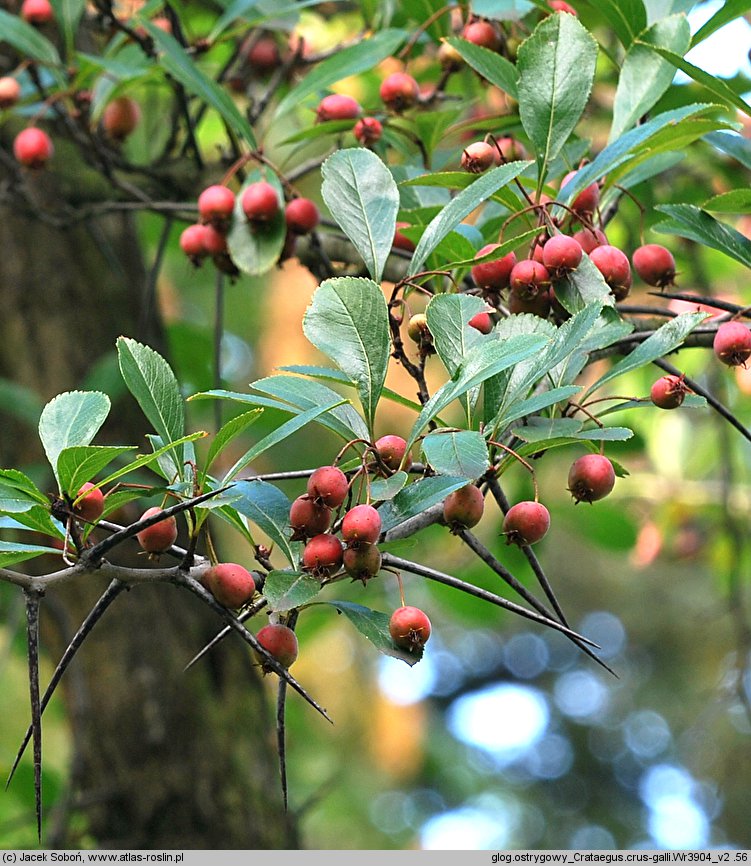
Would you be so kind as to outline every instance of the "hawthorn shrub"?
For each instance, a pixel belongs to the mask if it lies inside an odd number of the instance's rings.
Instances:
[[[214,269],[218,287],[264,276],[295,256],[318,281],[301,323],[294,323],[330,366],[291,366],[253,382],[245,392],[216,389],[190,394],[186,401],[223,401],[233,417],[212,431],[188,429],[185,394],[164,354],[125,334],[116,341],[119,374],[141,409],[151,451],[96,443],[112,404],[101,390],[69,390],[47,403],[39,417],[38,436],[57,490],[50,496],[17,466],[0,470],[0,511],[10,536],[0,542],[0,578],[25,594],[32,721],[21,748],[33,742],[37,817],[41,820],[41,719],[50,697],[86,637],[120,591],[162,580],[191,593],[216,614],[219,639],[234,632],[280,686],[280,758],[284,767],[284,694],[291,689],[321,715],[329,716],[288,667],[306,652],[293,630],[311,605],[325,605],[346,617],[374,650],[414,666],[429,649],[430,613],[412,607],[400,574],[410,573],[562,633],[598,665],[597,646],[567,623],[565,595],[544,576],[545,533],[557,520],[536,480],[535,464],[552,449],[568,449],[572,471],[559,481],[585,509],[612,493],[629,470],[610,451],[632,437],[628,412],[715,412],[749,440],[751,432],[706,386],[675,369],[684,348],[704,348],[719,372],[746,363],[751,347],[746,307],[681,287],[679,238],[713,250],[748,268],[751,242],[722,216],[748,210],[747,189],[727,190],[701,201],[664,200],[647,215],[638,198],[644,189],[680,172],[684,150],[751,163],[736,115],[751,110],[734,88],[685,61],[684,54],[726,19],[714,18],[692,39],[684,8],[657,18],[654,3],[579,3],[559,12],[534,2],[516,19],[502,2],[485,16],[431,1],[429,17],[364,3],[347,42],[315,53],[296,29],[296,10],[275,30],[251,4],[228,4],[221,15],[197,17],[177,4],[145,4],[129,18],[118,17],[110,3],[52,3],[52,21],[0,9],[0,72],[20,85],[3,88],[0,140],[13,194],[32,213],[45,172],[63,173],[71,150],[111,186],[111,210],[142,209],[182,223],[179,242],[190,268]],[[44,692],[38,679],[38,618],[44,595],[96,572],[113,581],[64,654]],[[303,430],[313,437],[318,426],[342,440],[339,452],[321,453],[318,465],[289,471],[301,484],[296,500],[254,467],[263,454]],[[506,583],[506,595],[489,591],[423,562],[419,532],[436,523]],[[596,94],[600,40],[620,67],[607,133],[588,138],[585,115]],[[215,589],[218,559],[209,529],[225,524],[246,545],[242,587]],[[170,109],[169,127],[143,160],[128,142],[148,120],[147,84]],[[656,364],[660,391],[621,396],[613,383]],[[398,582],[402,607],[378,611],[368,601],[374,579]],[[504,564],[509,541],[521,548],[539,584],[533,590]],[[512,503],[503,488],[511,473],[530,474],[535,498]],[[410,424],[383,434],[378,414],[386,401],[411,412]],[[111,519],[127,502],[158,498],[159,503],[125,526]],[[17,566],[48,553],[59,557],[55,570],[31,577]],[[136,538],[148,555],[141,570],[122,565],[117,557]],[[489,550],[471,530],[482,519],[498,524],[498,543]],[[387,372],[399,365],[413,381],[408,394],[385,387]],[[351,579],[361,584],[360,602],[337,600],[337,583]],[[252,428],[269,409],[285,419],[259,437]],[[413,536],[417,539],[409,560],[391,550],[390,543]],[[82,217],[92,205],[77,200],[58,219]],[[669,298],[693,302],[686,313],[665,307]],[[362,84],[355,95],[338,91],[354,75]],[[680,398],[666,400],[665,382],[679,382]],[[689,86],[671,84],[678,68],[694,82]]]

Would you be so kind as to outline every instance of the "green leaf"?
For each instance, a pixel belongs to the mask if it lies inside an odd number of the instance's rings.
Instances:
[[[407,486],[393,499],[379,508],[379,513],[382,519],[382,530],[386,532],[410,518],[443,501],[451,492],[467,485],[468,481],[464,476],[460,477],[437,475],[421,479]]]
[[[264,274],[277,264],[285,243],[286,229],[283,204],[284,198],[282,186],[276,174],[268,170],[252,167],[248,171],[242,188],[236,196],[232,224],[227,236],[228,249],[233,261],[242,272],[255,276]],[[249,185],[264,180],[276,189],[280,207],[275,217],[262,225],[252,225],[246,218],[242,205],[242,194]]]
[[[44,407],[39,422],[39,435],[47,456],[56,478],[58,457],[63,450],[72,446],[84,446],[90,443],[108,416],[111,404],[107,395],[99,392],[90,392],[74,391],[58,395]]]
[[[751,142],[742,136],[734,133],[724,132],[713,132],[704,136],[704,140],[713,146],[721,150],[734,158],[747,168],[751,169]]]
[[[376,282],[380,282],[393,242],[399,205],[399,192],[391,173],[378,156],[368,149],[357,147],[337,151],[324,162],[321,171],[323,180],[321,190],[323,198],[331,214],[360,254],[371,276]]]
[[[567,418],[532,418],[528,425],[516,428],[512,432],[514,436],[527,443],[538,443],[557,438],[566,438],[574,440],[617,441],[625,441],[633,437],[633,433],[630,429],[621,427],[595,427],[583,430],[583,423],[575,419]]]
[[[480,432],[466,430],[455,432],[436,432],[428,434],[422,442],[422,450],[428,464],[440,475],[463,476],[469,480],[474,480],[483,474],[489,466],[487,443]]]
[[[502,410],[502,414],[491,422],[492,429],[502,432],[510,423],[522,417],[530,415],[550,406],[568,399],[576,394],[581,390],[581,386],[568,385],[555,388],[512,403]]]
[[[519,114],[524,128],[536,149],[539,163],[544,168],[558,153],[566,142],[580,118],[587,103],[593,82],[597,57],[597,43],[574,15],[566,14],[554,14],[544,19],[519,48],[517,65],[520,73],[518,90]]]
[[[688,50],[690,39],[690,28],[685,15],[673,15],[656,23],[640,36],[640,41],[629,48],[623,63],[617,87],[613,112],[613,121],[609,141],[614,141],[626,130],[632,127],[645,113],[651,109],[672,83],[675,73],[673,65],[655,54],[641,42],[659,46],[682,55]]]
[[[485,336],[468,324],[474,315],[488,308],[486,303],[479,297],[463,294],[441,294],[433,297],[426,308],[427,322],[437,353],[450,375],[453,375],[464,360],[468,351],[485,340]]]
[[[68,55],[71,55],[74,45],[74,38],[77,31],[80,20],[86,4],[86,0],[51,0],[52,5],[55,13],[55,18],[62,30]]]
[[[555,296],[569,313],[577,313],[583,310],[589,305],[596,303],[612,306],[615,304],[615,299],[601,273],[585,253],[578,267],[574,271],[555,282]]]
[[[328,601],[324,603],[331,605],[339,612],[344,614],[361,634],[371,642],[380,653],[403,660],[412,666],[422,658],[422,651],[411,653],[396,648],[390,636],[389,627],[390,616],[355,603],[340,601]]]
[[[407,447],[410,448],[429,422],[447,406],[475,386],[542,350],[547,342],[546,338],[534,335],[521,335],[502,342],[487,342],[477,346],[469,352],[466,359],[449,382],[442,386],[424,406],[412,429]]]
[[[746,214],[751,212],[751,189],[747,188],[743,188],[730,191],[714,196],[706,201],[702,206],[703,210],[719,213]]]
[[[29,477],[19,470],[13,469],[4,469],[0,471],[0,484],[8,487],[13,488],[26,494],[38,503],[47,506],[49,505],[49,498],[43,493],[39,489]]]
[[[651,24],[671,14],[682,12],[689,12],[700,0],[643,0],[648,16],[648,23]]]
[[[639,40],[638,44],[647,45],[650,50],[656,53],[689,76],[695,81],[706,88],[725,103],[734,107],[747,115],[751,116],[751,107],[723,80],[694,65],[678,54],[655,45],[650,45]]]
[[[117,470],[102,480],[96,483],[95,487],[104,487],[124,476],[132,473],[139,469],[150,465],[170,452],[180,449],[182,445],[192,442],[208,435],[203,431],[198,431],[187,435],[165,445],[157,445],[153,453],[140,456],[136,460]],[[171,471],[167,474],[171,477],[174,473],[173,462],[169,461],[168,465]],[[155,440],[162,441],[157,437],[149,437],[153,447]]]
[[[615,365],[586,390],[585,398],[607,382],[619,376],[643,366],[667,354],[680,346],[688,334],[693,330],[709,315],[700,311],[699,313],[684,313],[667,322],[628,355]]]
[[[656,209],[672,218],[655,226],[655,230],[661,233],[674,234],[694,240],[720,251],[743,264],[747,267],[751,267],[751,241],[731,227],[720,222],[700,208],[687,204],[678,204],[674,205],[657,205]]]
[[[170,75],[182,84],[186,91],[194,95],[217,111],[229,128],[251,148],[257,148],[257,143],[252,128],[245,117],[239,110],[226,89],[204,74],[175,38],[147,20],[141,19],[143,25],[161,52],[159,62]]]
[[[751,2],[748,0],[726,0],[723,4],[700,28],[694,36],[691,42],[691,47],[695,46],[710,36],[726,24],[735,19],[740,17],[751,9]]]
[[[130,338],[119,337],[117,341],[118,362],[123,380],[163,443],[167,445],[183,436],[185,424],[184,403],[176,377],[166,360],[153,349]],[[172,456],[176,471],[182,477],[182,452],[179,448]]]
[[[385,29],[354,45],[340,51],[320,63],[301,80],[280,102],[275,113],[275,118],[282,118],[309,96],[318,93],[344,78],[371,70],[387,58],[394,56],[409,34],[401,30]]]
[[[49,553],[59,555],[60,551],[54,548],[36,545],[32,545],[5,541],[0,541],[0,567],[7,567],[16,563],[28,560],[36,557],[40,555]]]
[[[394,498],[404,487],[408,481],[409,477],[406,472],[400,470],[387,478],[376,478],[370,485],[370,497],[374,502],[390,500]]]
[[[264,583],[263,594],[267,601],[270,610],[276,612],[286,612],[302,606],[308,603],[320,593],[322,587],[318,578],[306,573],[294,571],[290,572],[275,570],[268,574]]]
[[[22,57],[29,58],[50,66],[60,66],[61,60],[57,50],[54,45],[33,26],[19,17],[4,10],[0,9],[0,43],[5,42],[12,46]]]
[[[135,446],[73,446],[64,449],[59,453],[57,464],[57,476],[59,480],[61,491],[75,498],[81,486],[86,482],[90,481],[103,469],[119,456],[127,451],[135,450]]]
[[[33,507],[39,504],[38,500],[32,495],[14,486],[7,485],[0,480],[0,512],[17,514],[28,511]]]
[[[247,518],[258,526],[280,550],[294,568],[297,558],[289,539],[291,532],[289,521],[290,500],[281,490],[273,485],[260,480],[244,480],[236,483],[233,489],[242,496],[232,504],[232,509]]]
[[[52,521],[48,506],[35,505],[30,509],[26,511],[16,513],[12,519],[14,528],[22,528],[48,535],[54,538],[60,538],[64,536],[64,532]]]
[[[340,397],[336,402],[315,407],[299,414],[282,424],[258,442],[243,454],[225,474],[222,485],[234,480],[235,476],[267,450],[283,441],[290,436],[335,407],[347,401]]]
[[[408,272],[409,276],[418,273],[428,256],[448,234],[468,215],[498,190],[513,180],[533,163],[529,161],[516,161],[492,169],[481,176],[458,194],[428,225],[413,255]]]
[[[364,278],[344,277],[325,280],[315,292],[303,320],[303,331],[310,342],[330,358],[357,386],[369,431],[373,430],[375,413],[387,373],[390,349],[390,341],[387,306],[382,291],[376,283]]]
[[[647,26],[647,14],[642,0],[599,0],[596,7],[606,19],[625,48],[629,47],[634,40]]]
[[[226,422],[216,434],[212,442],[207,456],[203,475],[204,479],[214,461],[229,443],[255,422],[263,413],[263,409],[254,409],[233,418]]]
[[[481,46],[476,45],[462,38],[452,37],[445,41],[459,52],[467,64],[491,84],[495,85],[514,99],[518,99],[518,73],[516,67],[509,61],[497,53]]]

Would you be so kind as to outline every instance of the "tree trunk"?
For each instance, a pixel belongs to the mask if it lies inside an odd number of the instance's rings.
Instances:
[[[296,848],[295,828],[283,811],[269,696],[245,645],[231,638],[185,675],[184,665],[221,625],[193,596],[169,586],[140,586],[119,596],[86,642],[63,681],[74,743],[71,808],[86,815],[86,832],[101,847],[142,848]],[[136,331],[145,274],[133,228],[125,218],[111,217],[61,230],[35,217],[30,201],[46,214],[62,213],[54,172],[25,173],[26,196],[18,196],[7,130],[0,130],[0,280],[4,301],[0,329],[0,376],[34,390],[45,401],[61,391],[77,389],[93,363],[112,350],[118,334],[132,335],[159,347],[154,331],[148,338]],[[57,628],[50,630],[57,655],[105,586],[97,581],[52,592],[42,603],[42,618],[56,612]],[[5,467],[43,461],[42,447],[23,422],[4,416],[0,456]],[[114,407],[108,426],[98,441],[142,445],[146,422],[129,397]],[[45,844],[79,847],[82,840],[66,835],[64,828]]]

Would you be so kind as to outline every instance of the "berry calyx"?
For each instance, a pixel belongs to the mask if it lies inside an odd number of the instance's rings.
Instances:
[[[331,509],[327,506],[314,500],[305,494],[295,499],[290,506],[289,522],[293,531],[292,540],[311,538],[326,532],[331,523]]]
[[[611,291],[617,301],[623,300],[629,293],[632,283],[631,268],[627,256],[618,248],[608,244],[604,244],[593,249],[589,255],[592,262],[600,272]]]
[[[286,205],[285,212],[285,220],[288,229],[295,234],[304,235],[314,230],[318,225],[320,218],[318,209],[314,202],[306,198],[294,198]]]
[[[648,244],[635,249],[632,258],[634,268],[642,280],[649,285],[662,288],[673,285],[676,273],[674,256],[664,247],[657,244]]]
[[[248,221],[256,225],[267,223],[275,218],[280,210],[279,197],[276,188],[266,181],[258,181],[248,185],[242,193],[241,204],[244,213]]]
[[[570,209],[578,215],[586,217],[591,217],[597,209],[600,199],[600,190],[598,184],[594,182],[577,195],[569,205]],[[562,190],[566,185],[577,173],[575,170],[566,174],[561,183]]]
[[[412,464],[411,456],[407,456],[406,461],[404,459],[407,445],[406,440],[399,436],[394,434],[388,434],[378,439],[374,444],[376,450],[381,460],[387,467],[393,471],[397,471],[402,465],[402,461],[404,460],[404,470],[408,471]]]
[[[28,127],[20,132],[14,140],[13,145],[14,155],[17,161],[28,168],[37,169],[43,168],[51,158],[54,152],[54,147],[52,141],[46,132],[36,127]]]
[[[155,524],[141,530],[135,535],[142,549],[151,554],[159,554],[166,551],[176,543],[178,533],[176,519],[173,515]],[[160,507],[156,506],[148,509],[142,514],[140,521],[162,512]]]
[[[351,546],[366,544],[375,544],[378,540],[381,533],[382,521],[379,512],[372,505],[362,504],[354,507],[345,514],[341,526],[342,538]]]
[[[654,405],[663,409],[674,409],[680,406],[684,402],[685,396],[689,390],[685,384],[683,377],[674,375],[666,375],[655,381],[650,390],[650,398]]]
[[[304,548],[302,560],[304,569],[313,573],[318,576],[328,576],[341,567],[343,558],[343,546],[341,542],[336,536],[329,534],[320,534],[310,539]]]
[[[4,109],[12,107],[19,101],[21,93],[21,88],[19,82],[14,78],[10,76],[0,77],[0,109]]]
[[[496,151],[489,143],[482,141],[478,141],[467,145],[462,154],[461,161],[461,165],[463,169],[471,173],[482,173],[495,164]]]
[[[46,24],[54,18],[54,10],[49,0],[24,0],[19,13],[21,18],[28,23],[35,25]]]
[[[140,107],[134,100],[126,96],[114,98],[106,107],[102,115],[102,126],[109,137],[117,141],[121,141],[131,134],[137,126],[141,117]]]
[[[494,25],[487,21],[479,20],[470,23],[466,25],[461,35],[465,39],[474,44],[488,49],[492,51],[498,51],[501,46],[500,34]]]
[[[488,289],[496,292],[508,287],[511,272],[517,261],[515,253],[511,252],[501,258],[480,263],[471,267],[471,276],[477,286],[482,289]],[[477,252],[475,258],[481,257],[500,247],[500,244],[487,244]]]
[[[343,565],[346,572],[355,580],[361,580],[364,584],[378,573],[381,567],[382,558],[380,552],[375,544],[362,544],[355,547],[349,547],[343,551]]]
[[[255,593],[256,585],[254,575],[242,566],[234,563],[220,563],[211,567],[206,574],[204,582],[216,600],[227,608],[237,609],[250,600]]]
[[[359,103],[353,98],[345,95],[337,94],[332,94],[323,98],[319,104],[316,112],[318,121],[344,120],[351,119],[353,120],[362,114],[362,109]]]
[[[416,652],[423,648],[431,634],[431,623],[426,614],[417,607],[405,606],[394,611],[389,622],[389,632],[395,645],[410,652]]]
[[[583,253],[581,246],[573,237],[562,234],[552,236],[542,247],[542,257],[544,265],[555,279],[565,276],[577,268],[581,261]]]
[[[493,329],[493,320],[488,312],[481,311],[473,316],[467,324],[483,334],[488,335]]]
[[[365,147],[376,143],[382,137],[383,127],[381,123],[377,118],[371,117],[363,117],[358,120],[353,129],[353,133],[358,142]]]
[[[713,343],[714,353],[721,362],[729,366],[744,366],[751,355],[751,330],[739,321],[728,321],[719,326],[715,335]]]
[[[235,195],[227,186],[216,184],[208,187],[199,195],[197,204],[201,221],[207,223],[223,225],[232,215],[235,203]]]
[[[268,624],[260,629],[256,636],[259,645],[269,653],[281,666],[288,668],[293,664],[298,655],[298,640],[294,631],[285,625],[279,624]],[[263,669],[267,672],[271,670],[266,659],[258,654],[259,661]]]
[[[550,283],[550,274],[544,265],[531,259],[527,259],[517,262],[510,274],[510,283],[511,291],[523,300],[532,300],[549,287]]]
[[[521,546],[534,544],[545,536],[550,526],[550,515],[548,509],[539,502],[531,501],[522,501],[512,506],[506,514],[503,523],[503,532],[506,536],[508,544],[513,543]]]
[[[469,529],[480,523],[484,510],[484,498],[480,489],[471,483],[449,494],[444,501],[443,508],[444,521],[454,530]]]
[[[395,72],[388,76],[382,83],[380,87],[380,98],[388,108],[399,113],[411,107],[419,100],[419,86],[416,80],[409,74],[402,72]]]
[[[347,477],[337,466],[323,466],[315,470],[308,479],[307,486],[307,494],[314,500],[332,508],[338,508],[345,500],[349,491],[349,483]]]
[[[607,496],[613,489],[615,482],[615,472],[612,464],[604,455],[596,454],[586,454],[575,461],[570,468],[568,476],[568,488],[577,503],[582,501],[591,503]]]
[[[95,488],[94,484],[90,482],[86,482],[80,488],[76,497],[78,501],[74,509],[75,513],[84,521],[90,523],[96,523],[101,517],[104,510],[104,494],[100,488]],[[78,499],[84,494],[82,498]]]

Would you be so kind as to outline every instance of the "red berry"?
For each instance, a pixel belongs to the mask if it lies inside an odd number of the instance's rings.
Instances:
[[[54,16],[54,10],[49,0],[24,0],[21,6],[20,15],[22,19],[31,24],[44,24],[52,20]]]
[[[220,563],[211,567],[204,578],[204,582],[217,601],[226,607],[235,609],[240,607],[252,598],[256,589],[256,585],[254,575],[242,566],[234,563]]]
[[[314,230],[319,223],[320,217],[318,209],[314,202],[306,198],[295,198],[288,203],[285,210],[285,217],[287,228],[295,234],[306,234]]]
[[[392,247],[403,250],[407,252],[414,252],[416,248],[416,244],[398,230],[401,228],[407,228],[411,227],[410,223],[404,222],[397,222]]]
[[[350,547],[344,550],[343,563],[345,570],[353,579],[360,580],[364,582],[378,574],[381,567],[382,558],[380,552],[375,544],[363,544],[355,547]]]
[[[388,76],[382,83],[380,87],[380,96],[385,105],[392,110],[399,113],[411,107],[419,100],[419,86],[416,80],[409,74],[402,72],[395,72]]]
[[[8,76],[0,77],[0,109],[4,109],[12,107],[18,102],[21,94],[21,88],[19,83],[15,78]]]
[[[498,165],[511,161],[522,160],[527,158],[527,151],[521,143],[510,137],[505,136],[496,139],[494,148],[495,154],[495,160]]]
[[[600,196],[600,192],[598,184],[594,182],[577,195],[569,206],[576,214],[590,217],[596,211],[599,204]],[[577,173],[575,170],[565,175],[561,183],[562,190],[566,185]]]
[[[320,576],[328,576],[341,567],[343,558],[343,547],[341,542],[336,536],[329,534],[320,534],[312,538],[305,546],[302,559],[304,568]]]
[[[563,0],[548,0],[548,6],[555,12],[564,12],[576,16],[577,14],[576,10]]]
[[[720,361],[729,366],[745,366],[745,362],[751,357],[751,330],[739,321],[731,321],[720,324],[714,337],[713,346],[714,352]]]
[[[589,255],[596,248],[600,246],[607,245],[608,241],[606,235],[600,230],[595,228],[594,231],[584,228],[574,233],[573,237],[579,244],[584,252]]]
[[[245,52],[245,59],[249,66],[255,71],[261,74],[265,74],[273,71],[279,64],[281,59],[279,48],[275,40],[271,37],[264,36],[253,43]]]
[[[474,44],[488,49],[492,51],[498,51],[501,46],[501,41],[499,33],[495,26],[487,21],[480,20],[471,23],[466,26],[462,33],[463,38]]]
[[[291,667],[298,655],[298,641],[295,632],[287,626],[279,624],[268,624],[260,629],[256,637],[259,644],[264,649],[281,665],[286,668]],[[259,654],[259,662],[263,668],[267,665],[266,660]]]
[[[481,311],[475,315],[469,320],[468,325],[474,328],[483,334],[488,335],[493,329],[493,321],[491,318],[489,313]]]
[[[318,121],[342,120],[352,119],[353,120],[361,115],[362,109],[358,102],[354,98],[344,95],[336,94],[332,94],[322,99],[317,109],[317,117]]]
[[[581,247],[577,241],[571,237],[563,234],[552,236],[544,245],[542,251],[543,264],[554,278],[561,278],[576,269],[581,261],[583,253]]]
[[[532,300],[549,287],[551,276],[543,264],[530,259],[518,261],[510,273],[510,283],[511,291],[523,300]]]
[[[155,554],[162,553],[166,551],[176,543],[178,533],[176,520],[174,516],[170,516],[159,522],[142,530],[136,534],[136,538],[144,551]],[[142,520],[162,512],[162,509],[156,506],[146,510],[140,518]]]
[[[223,185],[216,184],[208,187],[198,196],[198,209],[201,220],[206,223],[223,222],[229,219],[232,215],[235,203],[235,195],[230,189]]]
[[[661,288],[674,284],[674,279],[676,274],[674,257],[665,247],[655,244],[648,244],[640,247],[635,250],[632,257],[633,266],[640,278],[649,285]]]
[[[381,532],[382,521],[377,509],[370,505],[362,504],[354,507],[347,512],[342,520],[341,529],[342,538],[350,545],[373,544],[377,542]]]
[[[76,497],[77,498],[84,494],[83,498],[79,499],[75,507],[75,513],[85,521],[91,523],[96,523],[101,517],[104,510],[104,494],[100,488],[95,488],[94,484],[90,482],[86,482],[81,486]]]
[[[219,231],[212,225],[204,225],[203,241],[204,249],[208,255],[217,256],[227,252],[227,240],[225,234]]]
[[[413,652],[422,649],[429,638],[431,633],[431,624],[429,619],[423,611],[414,607],[404,606],[393,612],[389,624],[389,631],[393,641],[400,648]]]
[[[628,295],[632,282],[631,268],[627,257],[619,248],[606,244],[596,247],[590,254],[590,259],[600,272],[611,291],[617,301],[621,301]]]
[[[185,228],[181,234],[179,240],[180,246],[184,253],[197,263],[197,260],[206,255],[207,251],[204,241],[206,225],[201,224],[194,224]]]
[[[683,402],[688,389],[686,386],[682,377],[673,375],[667,375],[655,381],[651,388],[650,396],[653,403],[658,407],[664,409],[673,409],[679,407]]]
[[[381,122],[377,119],[373,117],[363,117],[358,120],[353,129],[353,134],[360,144],[364,146],[368,146],[376,143],[381,138],[383,130]]]
[[[514,543],[520,546],[533,544],[545,537],[550,525],[550,515],[547,508],[539,502],[531,501],[522,501],[512,506],[506,514],[503,523],[503,532],[507,537],[507,543]]]
[[[279,197],[276,188],[266,181],[259,181],[250,184],[243,190],[241,201],[242,208],[248,220],[254,224],[261,224],[266,223],[274,219],[280,211]]]
[[[308,479],[307,486],[307,494],[313,499],[321,502],[325,505],[332,508],[338,508],[346,500],[349,490],[349,483],[347,477],[337,466],[323,466],[315,470]]]
[[[116,98],[107,105],[102,115],[102,125],[106,133],[112,138],[119,141],[123,140],[134,131],[140,121],[141,113],[139,106],[134,100],[126,96]]]
[[[383,463],[390,469],[394,471],[399,469],[405,456],[407,443],[402,437],[392,434],[388,434],[378,439],[374,444],[380,458]],[[405,472],[411,467],[412,461],[411,456],[407,455],[404,465]]]
[[[293,540],[312,537],[325,533],[331,523],[331,509],[321,503],[316,502],[306,495],[297,498],[291,503],[289,520],[293,533]]]
[[[531,300],[525,300],[512,293],[509,296],[508,304],[509,312],[513,314],[526,313],[536,315],[544,319],[548,318],[551,306],[551,299],[549,290],[541,293]]]
[[[407,326],[407,332],[409,337],[418,345],[432,342],[432,337],[427,322],[426,314],[418,313],[410,317]]]
[[[54,153],[54,147],[52,141],[46,132],[36,127],[28,127],[20,132],[16,137],[13,144],[14,155],[18,162],[27,167],[35,169],[44,167]]]
[[[444,521],[453,529],[469,529],[478,524],[482,517],[484,510],[484,498],[480,489],[471,483],[449,494],[444,501],[443,508]]]
[[[516,254],[511,252],[501,258],[480,263],[472,267],[471,272],[472,279],[480,289],[490,289],[494,291],[499,291],[508,287],[511,271],[516,263]],[[483,256],[500,247],[500,244],[488,244],[479,250],[475,258]]]
[[[586,454],[575,461],[570,468],[568,476],[568,488],[577,502],[583,501],[591,503],[607,496],[613,489],[615,482],[615,472],[612,464],[605,456],[598,454]]]
[[[495,164],[495,156],[496,152],[492,146],[488,143],[483,141],[478,141],[467,145],[462,154],[461,161],[462,168],[471,173],[482,173]]]

